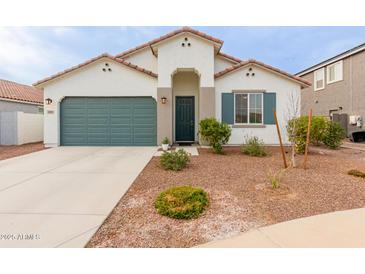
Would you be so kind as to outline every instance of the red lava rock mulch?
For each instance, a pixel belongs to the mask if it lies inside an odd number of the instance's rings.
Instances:
[[[267,174],[270,170],[277,171],[282,168],[282,160],[278,148],[271,148],[271,156],[258,158],[241,154],[238,147],[224,148],[226,155],[216,155],[207,149],[199,149],[200,156],[191,157],[191,161],[187,168],[179,172],[167,171],[159,168],[159,157],[154,157],[141,173],[104,223],[90,241],[87,247],[190,247],[210,241],[229,237],[258,227],[303,217],[340,210],[365,207],[365,179],[351,176],[346,174],[349,169],[365,170],[365,152],[346,149],[335,151],[314,148],[309,155],[308,169],[292,168],[286,171],[283,177],[282,184],[278,191],[270,189]],[[199,218],[191,220],[176,220],[157,214],[153,203],[159,193],[167,188],[178,185],[190,185],[201,187],[207,191],[210,197],[210,206]],[[302,162],[303,156],[298,156],[298,163]]]
[[[44,144],[41,142],[36,142],[38,143],[33,143],[20,145],[8,146],[0,146],[0,160],[2,160],[22,155],[27,154],[45,149]]]

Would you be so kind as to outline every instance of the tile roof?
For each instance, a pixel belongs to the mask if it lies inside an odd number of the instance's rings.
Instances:
[[[157,78],[157,74],[138,66],[119,58],[110,55],[106,53],[104,53],[96,57],[90,59],[82,63],[65,70],[48,77],[37,82],[32,85],[36,86],[39,85],[59,77],[64,75],[75,70],[85,66],[102,58],[108,58],[141,72],[151,76]]]
[[[243,61],[228,68],[222,71],[215,73],[214,78],[218,78],[227,74],[246,65],[253,64],[260,66],[278,73],[283,75],[291,79],[299,82],[305,85],[305,86],[309,86],[312,84],[300,77],[293,75],[274,67],[253,59],[250,59],[246,61]]]
[[[2,98],[12,100],[20,101],[39,104],[43,104],[43,91],[34,87],[17,83],[11,81],[5,80],[0,79],[0,101],[1,99]]]
[[[144,48],[148,46],[151,47],[152,45],[174,36],[181,33],[188,32],[194,34],[203,38],[219,44],[223,44],[223,40],[214,37],[194,29],[189,27],[184,27],[166,34],[158,38],[152,40],[134,48],[125,51],[121,53],[116,55],[116,57],[124,57],[129,54]]]
[[[219,53],[216,55],[220,56],[225,57],[223,58],[229,59],[237,63],[243,62],[242,61],[242,60],[233,56],[226,54],[222,52],[218,52]]]

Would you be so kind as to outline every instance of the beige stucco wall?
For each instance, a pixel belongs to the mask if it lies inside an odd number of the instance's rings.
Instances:
[[[198,38],[191,34],[185,34],[183,35],[179,35],[158,45],[158,87],[171,87],[172,83],[172,76],[177,69],[194,69],[199,73],[201,86],[210,87],[214,87],[214,48],[213,44],[199,38]],[[183,47],[181,44],[186,36],[192,45]]]
[[[302,98],[302,114],[308,113],[311,107],[314,115],[318,115],[329,116],[329,110],[333,110],[342,107],[342,113],[346,113],[349,115],[361,115],[364,122],[365,118],[365,51],[361,52],[343,59],[343,80],[341,81],[329,84],[325,83],[325,88],[321,90],[315,91],[313,85],[307,88],[303,89],[301,94]],[[312,83],[314,82],[314,72],[311,72],[301,77]],[[327,73],[325,68],[325,79],[327,82]],[[349,130],[357,128],[349,126]],[[314,102],[318,100],[318,104]]]
[[[200,120],[207,118],[215,117],[216,107],[215,100],[216,102],[215,88],[213,87],[201,87],[199,91],[199,95],[200,99],[199,104],[199,114]]]
[[[127,60],[127,61],[146,69],[151,71],[157,74],[158,73],[157,66],[157,60],[156,56],[153,55],[151,50],[150,47],[146,48],[136,52],[131,55],[124,58],[123,59]]]
[[[157,101],[157,144],[160,145],[163,139],[163,138],[167,137],[170,141],[173,141],[173,103],[172,88],[157,88],[157,94],[158,98],[166,97],[167,100],[166,104],[163,104],[159,101]]]
[[[104,58],[80,69],[48,83],[44,88],[44,98],[51,98],[53,101],[51,105],[45,105],[44,116],[44,141],[46,146],[58,146],[60,142],[59,137],[60,127],[60,122],[59,112],[61,100],[66,96],[151,96],[157,100],[157,79],[116,62],[106,58]],[[105,66],[107,62],[112,71],[103,72],[102,70]]]
[[[286,129],[287,118],[288,114],[288,107],[290,104],[290,98],[291,94],[300,101],[300,91],[301,89],[299,84],[254,65],[252,65],[235,71],[221,78],[216,79],[215,85],[216,103],[216,118],[221,121],[221,115],[222,105],[221,99],[222,93],[232,92],[234,90],[245,90],[249,91],[258,90],[261,92],[276,92],[276,103],[277,115],[284,143],[288,144]],[[229,144],[242,144],[244,140],[245,135],[249,135],[256,136],[263,140],[266,144],[279,144],[278,137],[275,125],[266,125],[262,128],[232,128],[232,133]],[[255,76],[246,77],[246,75],[250,66],[255,74]]]
[[[199,95],[199,76],[193,72],[179,72],[173,76],[173,86],[172,90],[174,99],[173,100],[173,140],[175,140],[175,121],[176,107],[175,109],[176,101],[176,96],[194,96],[194,100],[195,106],[194,105],[195,115],[195,141],[198,141],[198,135],[197,137],[199,118],[199,104],[200,100]]]
[[[236,64],[218,55],[215,55],[214,62],[214,72],[216,73],[224,70],[225,69],[230,67]]]

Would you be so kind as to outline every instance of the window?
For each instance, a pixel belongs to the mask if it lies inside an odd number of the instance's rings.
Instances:
[[[342,60],[338,62],[327,66],[327,82],[328,84],[343,80],[343,62]]]
[[[263,93],[236,93],[235,96],[235,124],[263,124]]]
[[[324,68],[322,68],[320,69],[315,71],[314,74],[314,91],[324,89]]]

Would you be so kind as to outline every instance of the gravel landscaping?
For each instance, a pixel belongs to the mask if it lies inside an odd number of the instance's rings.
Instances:
[[[268,170],[277,171],[282,167],[281,155],[277,148],[270,148],[270,156],[260,158],[243,155],[238,147],[224,148],[226,155],[215,155],[208,149],[199,149],[199,156],[192,157],[186,169],[177,172],[164,170],[159,166],[159,157],[154,157],[141,173],[104,223],[90,241],[86,247],[190,247],[210,241],[230,237],[254,228],[303,217],[340,210],[365,207],[365,179],[348,175],[350,168],[365,171],[365,151],[342,149],[335,151],[322,148],[313,148],[309,156],[308,169],[297,168],[286,170],[280,189],[274,190],[269,188],[267,176]],[[188,220],[179,220],[159,215],[154,206],[154,201],[160,192],[171,186],[190,185],[202,188],[207,192],[210,198],[210,205],[199,218]],[[301,163],[303,157],[298,157],[298,162]]]
[[[36,142],[38,143],[33,143],[20,145],[6,146],[1,146],[0,144],[0,160],[2,160],[10,158],[27,154],[45,149],[44,144],[41,142]]]

